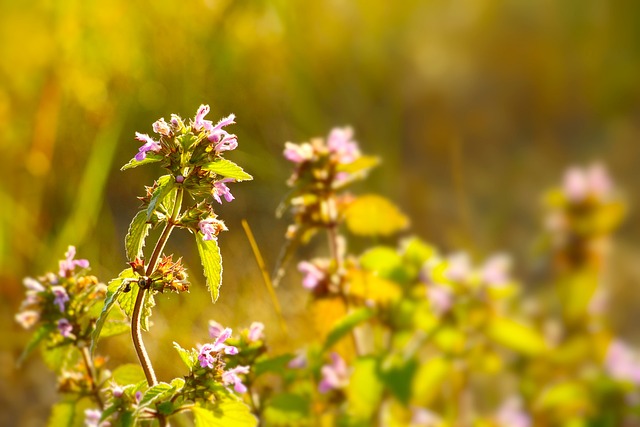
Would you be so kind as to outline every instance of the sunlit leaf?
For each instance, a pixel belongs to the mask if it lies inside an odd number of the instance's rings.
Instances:
[[[97,320],[93,331],[91,335],[91,352],[94,353],[98,341],[101,335],[103,327],[115,302],[117,301],[120,294],[124,287],[124,280],[133,278],[135,275],[131,269],[127,268],[121,272],[117,278],[109,282],[103,308]]]
[[[308,419],[310,415],[310,403],[308,397],[297,394],[289,393],[283,393],[275,396],[266,402],[263,415],[266,425],[283,426],[299,425],[304,420]]]
[[[354,161],[350,163],[341,163],[336,166],[336,170],[339,172],[346,172],[352,174],[357,174],[365,172],[372,168],[376,166],[380,163],[380,158],[373,156],[361,156]]]
[[[389,200],[377,195],[365,195],[358,198],[348,206],[345,213],[346,225],[353,234],[364,236],[390,236],[406,228],[409,224],[409,219],[393,204]]]
[[[157,207],[163,200],[171,191],[175,185],[175,181],[171,175],[165,175],[160,177],[157,181],[158,184],[153,193],[150,200],[148,208],[147,208],[145,221],[148,221],[153,213]]]
[[[219,290],[222,280],[222,260],[218,244],[216,239],[208,240],[204,240],[202,234],[196,232],[196,240],[198,251],[204,271],[207,286],[209,290],[213,303],[219,298]]]
[[[173,344],[181,359],[186,366],[190,369],[192,369],[195,365],[197,360],[192,351],[182,348],[178,343],[174,342]]]
[[[329,349],[345,336],[349,334],[356,326],[371,318],[375,314],[372,310],[366,307],[362,307],[354,310],[336,322],[332,329],[328,335],[324,345],[324,349]]]
[[[451,367],[450,362],[444,357],[438,356],[432,358],[418,366],[417,370],[413,378],[412,385],[412,394],[415,401],[422,406],[428,407],[438,394],[447,380]]]
[[[242,181],[251,180],[254,178],[244,171],[240,166],[229,160],[220,158],[214,161],[203,166],[202,169],[213,172],[224,177],[229,178],[235,179],[237,181]]]
[[[252,427],[258,425],[257,419],[252,415],[249,407],[243,402],[230,398],[222,399],[214,408],[206,408],[199,406],[194,406],[192,409],[194,416],[196,427],[226,427],[230,426],[239,427]]]
[[[76,416],[76,406],[74,402],[65,401],[67,402],[61,402],[54,404],[47,425],[49,427],[71,427],[83,425],[83,417],[79,416]]]
[[[528,355],[533,356],[541,354],[548,348],[544,338],[538,331],[531,327],[513,320],[502,317],[494,317],[490,322],[487,332],[488,336],[496,342],[512,350]]]
[[[137,258],[143,258],[143,252],[142,250],[145,244],[145,240],[151,227],[151,224],[147,223],[147,212],[143,210],[138,212],[135,216],[130,225],[125,240],[125,246],[127,259],[132,262]]]
[[[399,286],[395,283],[384,278],[378,276],[372,272],[355,269],[351,269],[348,274],[349,288],[350,295],[366,300],[374,301],[378,303],[385,304],[396,300],[401,297],[402,292]]]
[[[139,403],[139,406],[147,406],[152,403],[156,400],[174,389],[172,385],[164,382],[160,382],[152,386],[144,393]]]
[[[159,162],[163,159],[162,155],[151,152],[147,152],[145,159],[139,161],[135,159],[135,157],[131,159],[128,163],[121,167],[121,171],[134,168],[142,165]]]
[[[112,378],[116,383],[120,385],[135,384],[146,380],[145,375],[140,365],[132,363],[122,364],[115,368],[112,373]]]
[[[377,409],[382,396],[384,387],[379,375],[378,364],[378,360],[372,357],[365,357],[355,361],[349,383],[346,391],[348,403],[348,410],[349,416],[361,421],[370,420]]]

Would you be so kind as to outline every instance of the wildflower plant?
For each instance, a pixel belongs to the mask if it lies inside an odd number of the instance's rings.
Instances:
[[[210,106],[201,105],[194,118],[187,121],[173,114],[169,122],[159,118],[152,126],[155,135],[136,132],[135,139],[142,143],[133,159],[124,166],[123,170],[157,162],[167,173],[157,178],[140,199],[141,208],[132,221],[125,239],[125,247],[129,266],[106,286],[88,274],[89,261],[74,259],[75,248],[70,247],[57,275],[50,273],[38,279],[26,279],[27,297],[15,319],[25,327],[40,326],[27,350],[43,342],[46,350],[72,348],[79,350],[83,363],[76,363],[79,357],[65,356],[64,363],[58,365],[61,392],[76,394],[77,402],[69,399],[72,411],[53,410],[52,425],[72,423],[75,413],[86,408],[86,425],[133,425],[144,420],[155,420],[161,425],[167,425],[169,416],[191,410],[198,425],[210,425],[210,420],[223,420],[232,412],[236,425],[253,425],[255,420],[239,395],[246,391],[241,379],[249,372],[249,367],[239,365],[226,369],[227,357],[236,355],[239,349],[224,343],[233,333],[227,328],[210,344],[206,344],[198,350],[185,350],[174,344],[189,373],[186,377],[159,383],[143,342],[141,330],[150,330],[150,317],[158,295],[167,292],[184,293],[190,290],[189,276],[180,258],[164,254],[165,246],[175,228],[193,233],[212,300],[217,300],[221,283],[222,263],[217,241],[219,233],[228,229],[215,213],[215,205],[233,200],[232,183],[253,179],[240,166],[225,158],[225,154],[238,146],[237,137],[225,129],[235,122],[233,114],[215,123],[206,118]],[[118,368],[112,374],[104,368],[104,358],[96,355],[98,339],[130,330],[145,381],[124,384]],[[151,251],[145,255],[144,249],[150,229],[158,227],[163,229]]]

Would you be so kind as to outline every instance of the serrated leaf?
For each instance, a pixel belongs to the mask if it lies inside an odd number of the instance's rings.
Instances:
[[[395,205],[385,198],[377,195],[365,195],[358,198],[349,205],[345,213],[346,224],[350,231],[354,234],[362,236],[390,236],[406,228],[409,224],[409,219]]]
[[[155,298],[151,291],[147,291],[144,295],[142,306],[141,321],[141,328],[146,331],[149,331],[150,324],[149,323],[149,319],[152,314],[152,309],[155,305]]]
[[[139,403],[141,407],[147,406],[174,388],[170,384],[163,382],[159,382],[148,389],[143,395]]]
[[[165,175],[160,177],[157,181],[158,185],[155,189],[151,197],[146,213],[146,217],[145,221],[148,221],[151,217],[152,214],[165,197],[169,194],[175,185],[175,181],[171,175]]]
[[[335,323],[332,329],[327,336],[324,346],[325,350],[330,348],[334,345],[341,339],[352,331],[356,326],[372,317],[374,313],[373,311],[366,307],[362,307],[351,312]]]
[[[91,335],[91,344],[90,349],[92,354],[94,353],[98,340],[101,335],[103,327],[114,304],[117,300],[124,286],[124,280],[133,278],[135,275],[131,269],[127,268],[121,272],[117,278],[109,282],[107,289],[107,292],[102,310],[97,320],[93,331]]]
[[[46,324],[39,327],[33,334],[17,361],[17,366],[21,365],[24,361],[52,331],[53,331],[57,328],[52,324]]]
[[[539,355],[547,349],[547,345],[545,339],[538,331],[531,327],[504,317],[495,317],[490,322],[488,329],[488,336],[496,342],[508,348],[526,355],[533,356]]]
[[[143,210],[138,212],[133,219],[129,227],[125,240],[125,246],[127,259],[132,262],[137,258],[143,258],[143,252],[142,250],[145,244],[145,240],[152,225],[147,222],[147,212]]]
[[[202,239],[204,236],[200,233],[196,233],[196,241],[199,254],[203,268],[207,286],[210,292],[213,302],[216,302],[219,296],[219,289],[221,285],[222,277],[222,260],[218,246],[217,239],[207,240]]]
[[[159,154],[147,152],[145,159],[141,161],[136,160],[135,157],[133,158],[119,170],[123,171],[134,168],[142,165],[159,162],[163,159],[163,156]]]
[[[121,292],[118,298],[118,302],[121,308],[130,319],[132,316],[136,298],[141,289],[136,283],[132,284],[130,292]],[[149,319],[152,314],[151,308],[155,306],[155,300],[153,295],[150,291],[145,291],[144,299],[142,303],[141,322],[141,328],[147,332],[149,329]]]
[[[242,402],[234,399],[224,399],[214,408],[206,408],[199,406],[194,406],[192,409],[194,416],[196,427],[226,427],[230,426],[239,427],[253,427],[258,425],[257,419],[252,415],[249,407]]]
[[[253,177],[244,171],[240,166],[229,160],[220,158],[201,167],[203,168],[201,169],[213,172],[224,177],[229,178],[235,179],[237,181],[244,181],[253,179]]]
[[[194,366],[196,362],[195,358],[193,356],[192,352],[181,347],[178,343],[174,342],[173,341],[173,345],[176,350],[184,364],[191,370]]]

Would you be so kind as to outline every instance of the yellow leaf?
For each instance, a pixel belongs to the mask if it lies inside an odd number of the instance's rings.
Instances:
[[[358,198],[348,206],[345,213],[346,223],[350,231],[354,234],[364,236],[390,236],[406,228],[409,224],[409,220],[395,205],[385,198],[375,195],[365,195]]]
[[[370,300],[381,303],[387,303],[398,299],[401,295],[401,290],[395,283],[380,277],[373,272],[353,269],[348,272],[349,290],[350,294],[363,299]]]
[[[502,317],[496,317],[490,321],[488,332],[489,337],[499,344],[512,350],[531,356],[538,355],[547,349],[547,345],[545,340],[541,334],[533,328],[518,322]]]

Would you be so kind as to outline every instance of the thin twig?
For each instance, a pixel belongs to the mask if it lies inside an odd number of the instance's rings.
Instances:
[[[81,351],[89,379],[90,383],[91,391],[97,402],[101,410],[105,409],[104,408],[104,403],[99,393],[97,386],[97,381],[95,369],[90,353],[89,348],[85,346],[81,348]]]

